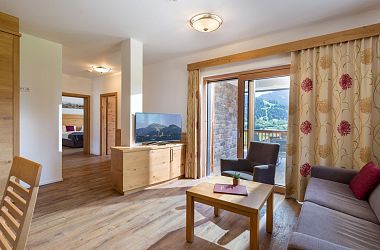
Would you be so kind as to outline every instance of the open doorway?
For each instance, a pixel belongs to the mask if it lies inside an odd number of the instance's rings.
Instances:
[[[117,92],[112,93],[100,94],[100,149],[101,155],[111,155],[111,148],[119,144],[118,142],[117,129]]]
[[[67,156],[78,153],[89,154],[90,152],[90,112],[89,108],[90,102],[90,96],[71,93],[63,93],[62,96],[62,152],[63,156]]]

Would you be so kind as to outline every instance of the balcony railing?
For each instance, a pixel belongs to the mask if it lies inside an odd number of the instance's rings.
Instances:
[[[287,131],[285,130],[254,130],[254,140],[257,141],[267,141],[269,142],[273,140],[277,140],[279,139],[286,140],[287,136]]]
[[[280,144],[280,154],[286,152],[287,134],[287,130],[254,130],[254,136],[253,140],[255,141],[276,143]],[[247,136],[248,131],[244,131],[245,136],[244,137],[244,144],[246,150],[248,145]]]

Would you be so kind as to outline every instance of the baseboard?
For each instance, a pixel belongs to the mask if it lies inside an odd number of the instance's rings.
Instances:
[[[40,185],[40,186],[54,183],[58,182],[62,182],[63,180],[63,178],[57,178],[59,179],[54,179],[41,182]]]

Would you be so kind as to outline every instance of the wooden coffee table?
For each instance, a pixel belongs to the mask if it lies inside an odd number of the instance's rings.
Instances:
[[[213,192],[214,184],[217,183],[232,184],[232,178],[221,176],[213,177],[193,187],[186,191],[186,238],[187,242],[193,242],[194,236],[194,202],[197,202],[209,205],[214,207],[214,215],[219,216],[221,209],[247,216],[250,221],[250,249],[259,249],[259,234],[260,214],[259,212],[265,202],[267,202],[266,225],[266,231],[271,234],[273,227],[273,198],[274,186],[250,181],[241,180],[239,184],[247,186],[248,196],[233,195],[216,193]]]

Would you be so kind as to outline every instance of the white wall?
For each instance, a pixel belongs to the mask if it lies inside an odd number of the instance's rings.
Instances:
[[[72,93],[79,94],[87,95],[91,95],[92,91],[92,83],[91,79],[65,74],[63,74],[62,77],[62,92]]]
[[[121,74],[116,74],[112,75],[107,75],[103,76],[93,79],[92,84],[91,107],[91,154],[100,155],[100,94],[108,93],[117,92],[117,102],[118,115],[117,113],[118,121],[117,128],[121,128],[121,118],[120,120],[121,114]]]
[[[351,15],[331,21],[315,23],[305,27],[282,31],[255,38],[251,40],[241,42],[203,51],[186,56],[144,66],[143,105],[144,112],[160,112],[181,113],[183,121],[183,129],[186,130],[187,88],[187,64],[194,62],[251,50],[302,39],[326,34],[380,22],[379,10],[373,10],[357,15]],[[260,59],[218,67],[209,68],[200,72],[202,77],[207,76],[241,71],[282,65],[290,63],[289,55],[279,55]]]
[[[181,58],[152,65],[144,66],[143,87],[143,112],[170,113],[175,113],[182,114],[182,129],[186,131],[187,96],[187,82],[186,59]]]
[[[59,147],[61,143],[60,133],[61,127],[61,106],[62,62],[62,45],[29,35],[23,33],[20,43],[20,83],[21,87],[30,88],[30,92],[21,92],[20,99],[20,155],[34,161],[42,164],[42,169],[41,184],[45,184],[62,180],[62,159]]]

